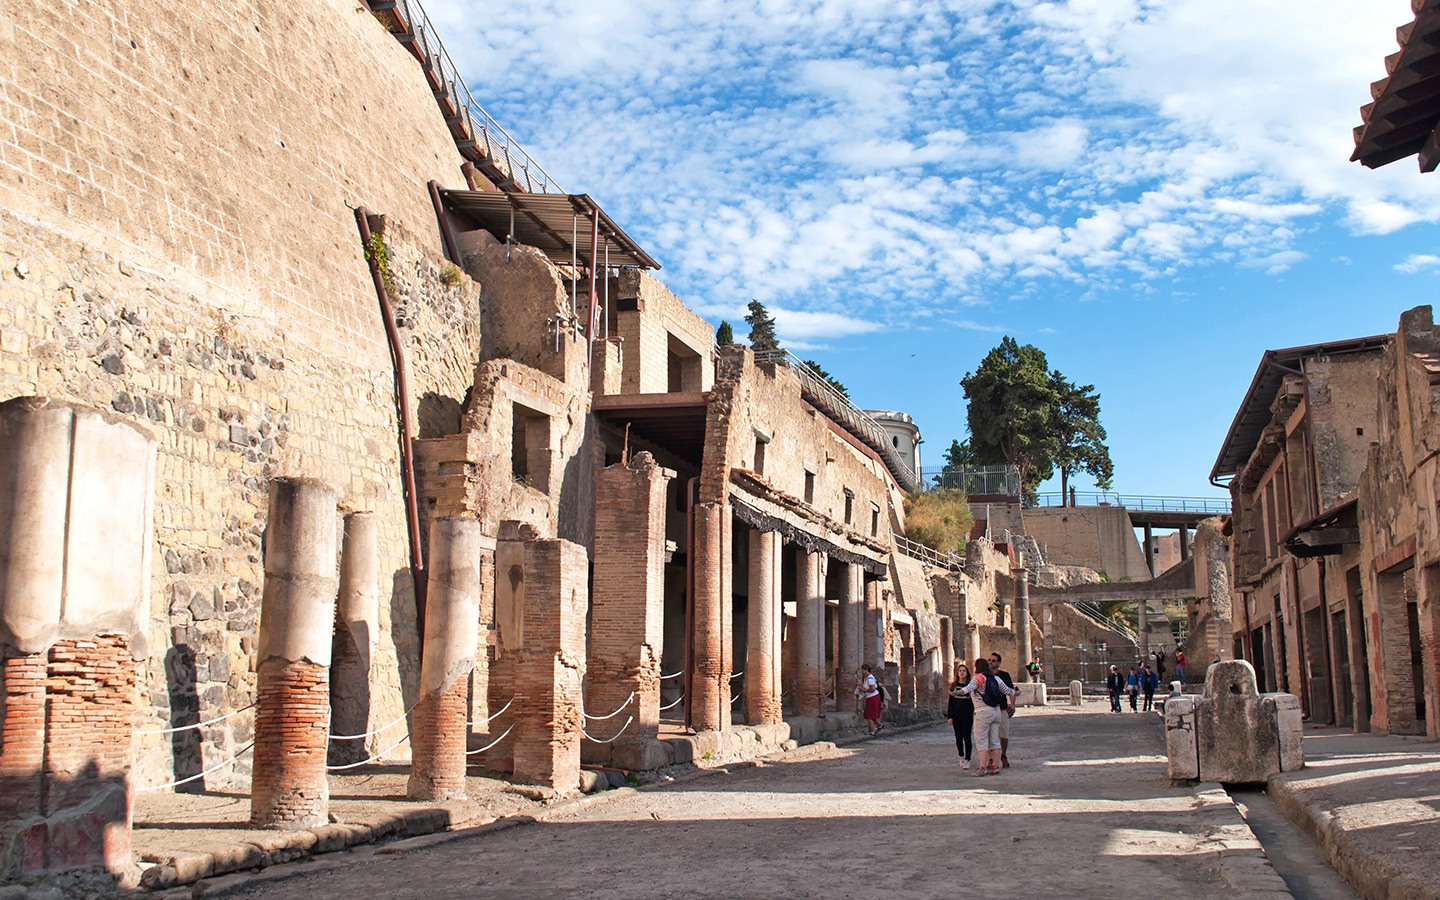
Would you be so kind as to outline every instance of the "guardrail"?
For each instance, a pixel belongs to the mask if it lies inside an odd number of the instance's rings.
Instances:
[[[965,562],[964,558],[953,552],[942,554],[930,547],[910,540],[901,534],[892,534],[896,550],[910,557],[929,564],[955,571],[963,569]]]
[[[475,162],[485,161],[493,165],[527,192],[538,193],[564,193],[563,189],[497,121],[476,101],[419,0],[366,0],[370,8],[376,14],[389,13],[393,35],[404,44],[417,43],[419,52],[411,51],[420,59],[439,105],[463,155]]]
[[[922,490],[962,490],[969,496],[983,495],[1013,497],[1019,497],[1021,492],[1017,467],[1002,464],[996,465],[953,467],[921,467]]]
[[[1132,511],[1205,513],[1225,516],[1231,512],[1231,501],[1212,498],[1152,496],[1123,494],[1116,492],[1073,492],[1068,495],[1062,492],[1037,493],[1034,503],[1029,505],[1043,507],[1108,505],[1122,507]]]
[[[846,398],[808,365],[787,350],[755,352],[756,363],[783,365],[795,371],[801,383],[803,396],[830,418],[866,443],[880,455],[902,488],[907,491],[918,490],[919,483],[914,472],[895,452],[886,429]]]

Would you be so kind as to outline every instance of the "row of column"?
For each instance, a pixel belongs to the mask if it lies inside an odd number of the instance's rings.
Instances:
[[[840,579],[838,669],[844,679],[867,661],[879,670],[884,654],[877,584],[865,578],[860,565],[833,561],[822,551],[796,546],[796,667],[795,716],[818,717],[826,711],[826,586],[828,565],[843,565],[846,574]],[[731,658],[730,512],[728,505],[700,503],[694,510],[694,637],[690,670],[690,725],[697,731],[725,729],[731,722],[731,675],[738,670]],[[783,541],[776,531],[750,530],[749,537],[747,657],[743,664],[747,723],[772,724],[781,722],[781,583]],[[838,696],[850,688],[844,681],[835,686]]]

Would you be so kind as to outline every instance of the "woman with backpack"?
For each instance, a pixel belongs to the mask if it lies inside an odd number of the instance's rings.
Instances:
[[[975,703],[975,718],[973,733],[975,748],[978,753],[980,766],[979,775],[992,775],[1000,773],[1000,717],[1005,715],[1006,697],[1015,694],[1014,690],[998,678],[990,677],[989,660],[982,658],[976,660],[974,677],[958,691],[973,697],[979,692],[981,703]]]
[[[975,708],[973,698],[968,694],[961,692],[961,688],[971,680],[971,674],[968,666],[962,661],[957,661],[955,665],[954,677],[947,707],[947,722],[952,725],[963,770],[969,770],[974,744],[972,731],[974,723]]]
[[[867,723],[868,732],[872,737],[884,729],[880,721],[883,704],[883,694],[870,664],[864,664],[861,668],[861,680],[857,691],[862,695],[864,703],[863,715]]]

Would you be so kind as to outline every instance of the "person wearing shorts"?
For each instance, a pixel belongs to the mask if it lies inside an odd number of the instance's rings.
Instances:
[[[969,683],[957,690],[978,698],[975,704],[975,720],[973,732],[973,742],[979,765],[977,776],[998,774],[1001,770],[1000,761],[1000,721],[1006,717],[1007,698],[1013,695],[1013,690],[998,678],[991,677],[988,659],[976,659],[975,674]],[[991,704],[998,695],[999,701]],[[994,690],[987,691],[993,685]],[[991,698],[986,699],[987,692]]]
[[[1001,668],[1002,658],[1000,654],[991,652],[988,659],[990,671],[996,677],[1010,690],[1006,692],[1009,699],[1007,706],[1002,710],[1003,714],[1000,720],[1000,763],[1003,768],[1010,768],[1008,757],[1009,735],[1009,720],[1015,713],[1014,699],[1014,681],[1010,674]]]

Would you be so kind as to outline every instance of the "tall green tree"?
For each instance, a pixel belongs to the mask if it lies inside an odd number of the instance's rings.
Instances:
[[[751,347],[755,352],[776,351],[781,349],[776,330],[775,321],[769,314],[764,305],[757,300],[752,299],[748,304],[744,321],[750,326],[749,341]]]
[[[961,381],[968,404],[967,417],[970,433],[970,447],[979,462],[1004,462],[1017,468],[1026,498],[1033,501],[1039,484],[1052,476],[1054,443],[1051,433],[1058,396],[1050,379],[1048,363],[1044,353],[1032,345],[1022,345],[1007,335],[999,345],[989,352],[974,372],[967,373]]]
[[[954,439],[945,452],[944,457],[944,468],[949,469],[961,469],[981,464],[976,459],[969,438],[963,442]]]
[[[1056,394],[1051,433],[1054,441],[1053,462],[1060,472],[1062,496],[1068,504],[1069,475],[1076,472],[1090,474],[1100,489],[1109,490],[1113,482],[1114,468],[1108,451],[1106,431],[1099,421],[1100,398],[1093,385],[1076,385],[1056,370],[1050,373],[1051,385]]]
[[[849,398],[848,391],[844,384],[832,375],[817,362],[812,359],[806,359],[802,362],[814,371],[818,376],[829,384],[839,393],[848,400]]]
[[[733,329],[728,320],[723,320],[717,329],[715,339],[718,346],[727,346],[734,343],[734,338]]]

